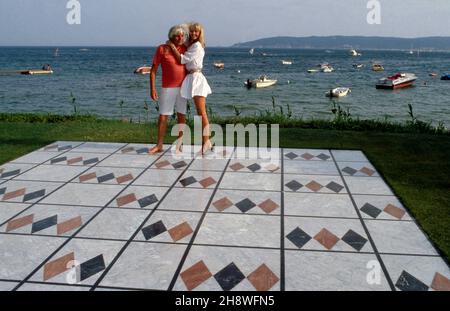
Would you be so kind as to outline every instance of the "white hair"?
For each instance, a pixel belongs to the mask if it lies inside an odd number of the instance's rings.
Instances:
[[[185,41],[188,39],[189,33],[187,26],[188,25],[182,24],[178,25],[176,25],[170,28],[168,35],[168,38],[171,39],[176,35],[181,32],[184,36]]]

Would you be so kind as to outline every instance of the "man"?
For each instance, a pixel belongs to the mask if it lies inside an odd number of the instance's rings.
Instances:
[[[186,112],[187,100],[181,97],[180,88],[186,75],[186,71],[185,66],[180,64],[175,57],[170,48],[166,43],[158,47],[155,54],[150,75],[150,80],[151,98],[155,101],[159,100],[158,140],[156,145],[149,150],[149,154],[154,154],[163,151],[163,143],[165,134],[167,127],[168,118],[172,115],[175,107],[177,114],[177,120],[180,127],[178,142],[181,142],[182,132],[182,127],[186,122]],[[173,26],[170,30],[168,35],[169,39],[176,47],[181,54],[184,54],[186,50],[185,42],[187,34],[186,30],[181,26]],[[160,96],[159,97],[156,88],[156,76],[158,67],[161,63],[162,71],[162,87]],[[177,151],[180,151],[179,147],[177,147]],[[179,144],[176,146],[182,146]]]

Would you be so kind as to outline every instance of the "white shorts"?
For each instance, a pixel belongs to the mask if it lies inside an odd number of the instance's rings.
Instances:
[[[187,104],[187,100],[181,97],[179,86],[178,88],[162,88],[159,98],[159,115],[172,115],[174,112],[174,108],[176,108],[176,112],[182,114],[186,114]]]

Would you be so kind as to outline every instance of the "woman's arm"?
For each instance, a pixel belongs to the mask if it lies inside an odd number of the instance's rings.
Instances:
[[[168,44],[168,45],[171,49],[175,57],[180,64],[181,64],[181,55],[174,44],[173,43],[169,41],[167,44]]]

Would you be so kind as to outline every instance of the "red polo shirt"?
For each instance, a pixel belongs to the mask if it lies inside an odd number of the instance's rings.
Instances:
[[[169,46],[163,44],[158,47],[154,56],[153,61],[153,65],[156,69],[161,63],[162,71],[162,87],[165,88],[181,87],[183,81],[186,75],[186,71],[185,66],[180,64],[175,57],[172,52]],[[177,46],[177,50],[182,54],[185,53],[187,49],[185,45]]]

